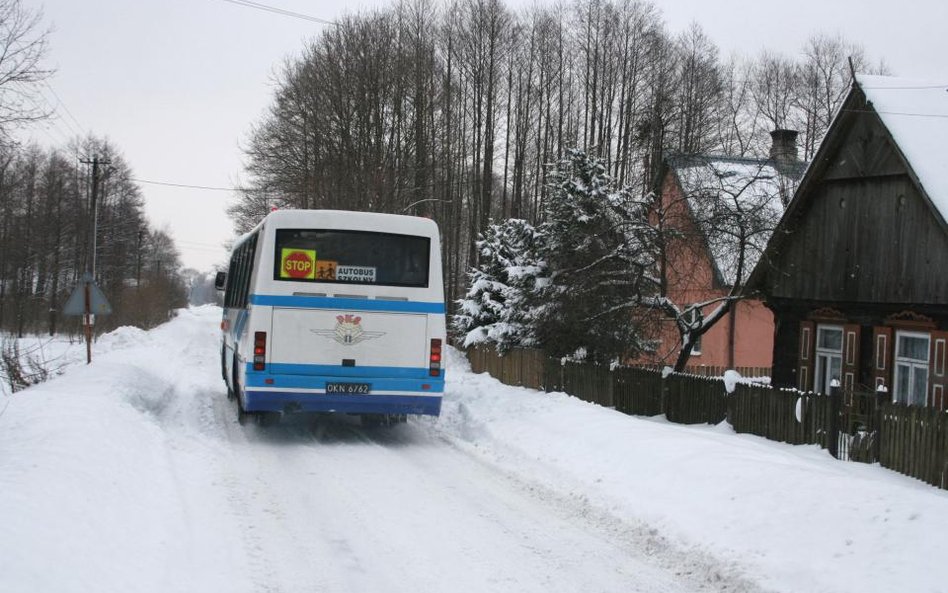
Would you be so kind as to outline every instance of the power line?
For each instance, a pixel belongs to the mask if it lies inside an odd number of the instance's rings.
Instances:
[[[943,84],[939,85],[931,85],[909,86],[860,86],[860,88],[872,90],[916,90],[939,89],[948,90],[948,84]]]
[[[223,1],[237,5],[256,9],[312,22],[322,24],[333,25],[337,25],[336,22],[308,15],[279,8],[248,0],[224,0]]]
[[[22,87],[22,91],[14,89],[13,92],[19,95],[22,100],[29,103],[29,108],[43,114],[38,119],[41,125],[47,125],[46,130],[53,129],[63,137],[64,143],[68,144],[72,131],[65,132],[60,128],[58,123],[62,118],[58,117],[55,107],[46,95],[41,90],[35,91],[28,89],[26,84],[18,81],[13,81],[16,86]],[[59,144],[60,140],[53,143]],[[56,113],[56,117],[52,116]]]
[[[130,180],[139,183],[189,189],[193,189],[213,191],[244,192],[270,193],[291,194],[303,194],[307,192],[299,190],[270,190],[257,188],[239,187],[228,187],[186,184],[161,181],[148,180],[137,178],[130,178]]]
[[[861,109],[847,109],[843,111],[854,113],[873,113],[898,116],[920,117],[925,118],[948,118],[948,114],[924,113],[902,112]]]
[[[85,128],[75,117],[55,90],[47,81],[43,81],[43,83],[49,90],[62,108],[73,122],[74,122],[81,133],[79,135],[81,136],[85,134]]]
[[[158,181],[140,179],[138,178],[131,178],[130,180],[134,182],[147,184],[181,188],[206,190],[215,191],[227,191],[231,192],[248,191],[260,191],[258,190],[248,190],[244,188],[207,186]]]

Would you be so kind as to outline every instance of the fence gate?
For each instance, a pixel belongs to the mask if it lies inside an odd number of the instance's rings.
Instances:
[[[879,394],[870,390],[850,389],[833,389],[834,408],[838,410],[836,415],[838,435],[836,440],[837,448],[835,455],[838,459],[868,463],[873,463],[879,460],[879,437],[881,405],[887,394]]]

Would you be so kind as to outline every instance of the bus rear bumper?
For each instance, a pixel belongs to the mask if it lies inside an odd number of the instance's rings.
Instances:
[[[365,395],[347,394],[329,394],[319,390],[298,391],[294,390],[271,390],[256,388],[249,388],[243,393],[244,409],[248,412],[282,412],[286,411],[305,412],[330,412],[364,414],[406,414],[439,416],[443,396],[440,392],[422,395],[416,394],[369,394]]]

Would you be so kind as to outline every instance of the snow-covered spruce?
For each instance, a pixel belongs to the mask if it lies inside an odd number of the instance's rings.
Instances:
[[[470,285],[466,296],[459,301],[459,311],[453,318],[454,328],[463,337],[463,347],[475,344],[492,343],[501,354],[514,347],[532,347],[536,345],[534,322],[537,314],[535,296],[538,286],[543,286],[547,267],[538,254],[543,238],[539,231],[526,221],[519,219],[509,219],[501,223],[489,225],[476,242],[480,263],[469,272]]]

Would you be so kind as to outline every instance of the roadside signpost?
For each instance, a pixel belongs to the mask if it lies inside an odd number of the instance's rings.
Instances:
[[[111,315],[112,309],[102,290],[95,283],[92,273],[85,272],[62,309],[62,314],[70,316],[82,316],[87,349],[87,364],[92,363],[91,346],[94,322],[96,315]]]

